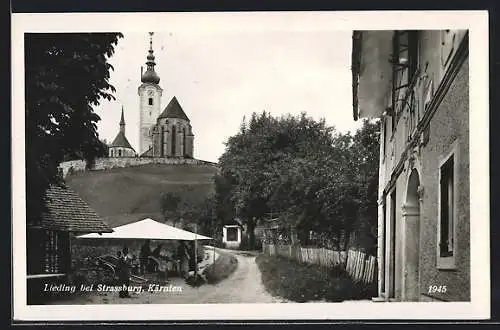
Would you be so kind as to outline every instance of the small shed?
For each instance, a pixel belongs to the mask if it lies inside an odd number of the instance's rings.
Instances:
[[[39,285],[54,281],[65,280],[71,272],[71,240],[73,236],[84,233],[103,233],[112,232],[111,228],[83,201],[77,193],[65,186],[52,185],[46,190],[47,204],[47,211],[43,213],[36,223],[27,223],[27,264],[28,298],[29,302],[41,294]]]
[[[51,185],[46,192],[47,200],[47,212],[42,215],[40,220],[36,223],[28,224],[27,229],[27,241],[28,277],[33,277],[64,275],[69,272],[71,263],[70,246],[70,238],[76,234],[89,233],[106,233],[114,231],[97,215],[97,213],[84,202],[76,192],[64,186]]]
[[[223,239],[222,241],[226,248],[235,249],[239,248],[241,244],[242,240],[242,236],[243,226],[239,219],[234,219],[234,220],[223,225]]]

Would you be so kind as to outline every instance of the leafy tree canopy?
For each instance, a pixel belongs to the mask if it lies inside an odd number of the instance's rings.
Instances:
[[[316,121],[308,117],[304,113],[296,117],[289,115],[276,118],[263,111],[261,114],[254,113],[248,123],[242,122],[239,132],[228,140],[225,152],[220,159],[221,173],[216,180],[216,200],[218,217],[227,220],[236,216],[245,220],[251,235],[256,224],[256,220],[268,217],[269,212],[281,214],[280,221],[283,226],[291,226],[303,231],[314,230],[339,234],[350,230],[361,212],[372,212],[373,201],[376,209],[376,202],[378,175],[378,123],[364,122],[362,128],[353,135],[337,133],[334,128],[327,127],[324,120]]]
[[[25,35],[25,94],[26,150],[27,214],[30,220],[36,220],[44,208],[44,195],[48,185],[59,182],[58,166],[61,161],[78,158],[85,159],[91,164],[95,156],[105,154],[105,147],[98,137],[97,122],[101,119],[94,111],[94,107],[99,105],[102,99],[112,100],[115,89],[109,82],[110,72],[113,68],[108,59],[114,54],[114,49],[122,33],[70,33],[58,34],[34,33]]]

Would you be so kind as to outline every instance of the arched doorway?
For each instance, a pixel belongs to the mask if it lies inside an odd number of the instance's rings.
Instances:
[[[404,249],[403,262],[403,280],[402,297],[403,301],[418,301],[420,296],[419,279],[419,251],[420,229],[420,199],[419,195],[420,179],[417,169],[413,169],[409,177],[407,186],[406,201],[402,210],[402,217],[404,232],[404,241],[403,245]]]

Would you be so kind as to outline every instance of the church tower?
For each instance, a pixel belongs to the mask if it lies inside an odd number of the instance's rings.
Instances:
[[[153,32],[149,32],[150,40],[150,45],[146,61],[147,69],[143,73],[143,67],[141,66],[141,84],[138,89],[140,116],[139,139],[139,156],[145,153],[153,147],[152,134],[152,129],[156,122],[161,110],[161,98],[163,90],[159,85],[160,79],[154,68],[156,64],[152,43]]]
[[[123,106],[122,105],[121,119],[119,123],[120,128],[118,133],[112,143],[109,147],[109,157],[135,157],[136,153],[130,144],[125,134],[125,123]]]

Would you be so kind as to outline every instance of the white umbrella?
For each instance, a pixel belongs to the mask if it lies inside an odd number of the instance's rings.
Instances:
[[[149,218],[147,218],[142,220],[113,228],[113,232],[109,233],[104,233],[100,235],[96,233],[92,233],[79,236],[76,238],[102,238],[131,239],[141,239],[164,240],[186,240],[190,241],[197,240],[211,240],[212,238],[177,228],[159,222]]]

